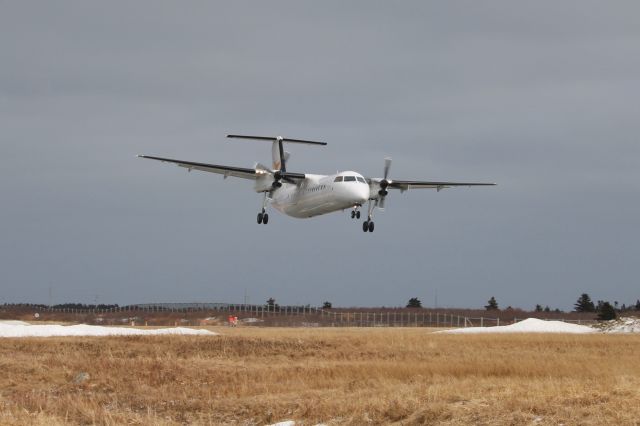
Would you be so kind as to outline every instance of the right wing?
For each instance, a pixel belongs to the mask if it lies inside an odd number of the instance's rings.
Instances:
[[[257,167],[253,169],[230,166],[203,163],[186,161],[143,155],[138,155],[138,157],[173,163],[190,170],[196,170],[225,175],[225,177],[229,176],[255,180],[260,177],[267,175],[274,175],[274,173],[261,167]],[[281,176],[277,178],[291,179],[293,180],[305,178],[305,174],[286,172],[276,172]]]
[[[254,180],[261,175],[269,173],[269,172],[265,170],[244,168],[195,162],[186,161],[150,156],[142,155],[138,155],[138,157],[173,163],[190,170],[194,169],[196,170],[220,174],[224,175],[225,177],[230,176]]]

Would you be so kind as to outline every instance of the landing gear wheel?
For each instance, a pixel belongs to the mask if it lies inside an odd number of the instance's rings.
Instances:
[[[356,217],[356,212],[352,210],[351,213],[351,217],[352,219]]]
[[[263,219],[263,224],[267,224],[269,219],[269,215],[266,213],[264,213],[263,217],[262,221]]]
[[[258,213],[257,218],[257,222],[258,224],[262,224],[264,219],[263,214],[264,213]]]
[[[374,222],[370,221],[368,224],[368,230],[369,232],[373,232],[374,230]]]
[[[360,219],[360,211],[356,211],[356,218],[359,219]]]
[[[370,222],[367,221],[363,222],[363,227],[362,225],[363,231],[363,232],[367,232],[369,228],[369,223]]]

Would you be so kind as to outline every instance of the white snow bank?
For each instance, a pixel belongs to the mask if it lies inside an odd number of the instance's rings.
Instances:
[[[606,333],[640,333],[640,319],[636,318],[621,318],[613,320],[607,321],[596,325],[596,327],[599,331]]]
[[[183,328],[178,327],[174,328],[169,328],[146,330],[131,328],[111,327],[84,325],[86,324],[68,326],[54,325],[29,325],[28,323],[20,324],[8,324],[3,321],[0,325],[0,337],[43,337],[66,336],[119,336],[142,335],[215,335],[218,334],[207,330]]]
[[[504,326],[484,327],[471,327],[440,331],[436,333],[458,334],[473,333],[592,333],[598,331],[590,327],[558,321],[547,321],[534,318],[529,318],[511,325]]]
[[[0,320],[0,325],[4,324],[9,325],[31,325],[28,323],[23,321],[15,320]]]

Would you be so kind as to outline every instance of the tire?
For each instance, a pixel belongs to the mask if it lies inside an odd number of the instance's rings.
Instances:
[[[363,232],[367,232],[369,228],[369,223],[370,222],[366,221],[364,222],[363,223]]]
[[[258,213],[257,218],[257,223],[260,224],[263,222],[263,215],[262,213]]]
[[[361,213],[360,215],[360,211],[357,211],[356,214],[356,218],[359,219],[360,219]]]
[[[369,222],[368,226],[368,230],[369,232],[373,232],[374,230],[374,222],[370,221],[372,222]]]
[[[355,218],[356,214],[355,211],[352,211],[351,213],[351,217],[352,219]]]
[[[267,225],[269,218],[269,216],[266,212],[263,216],[263,224]]]

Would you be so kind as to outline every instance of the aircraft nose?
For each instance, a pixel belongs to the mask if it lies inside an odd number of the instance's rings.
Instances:
[[[358,184],[356,190],[356,196],[359,204],[363,204],[367,201],[368,201],[370,194],[369,186],[365,184]]]

